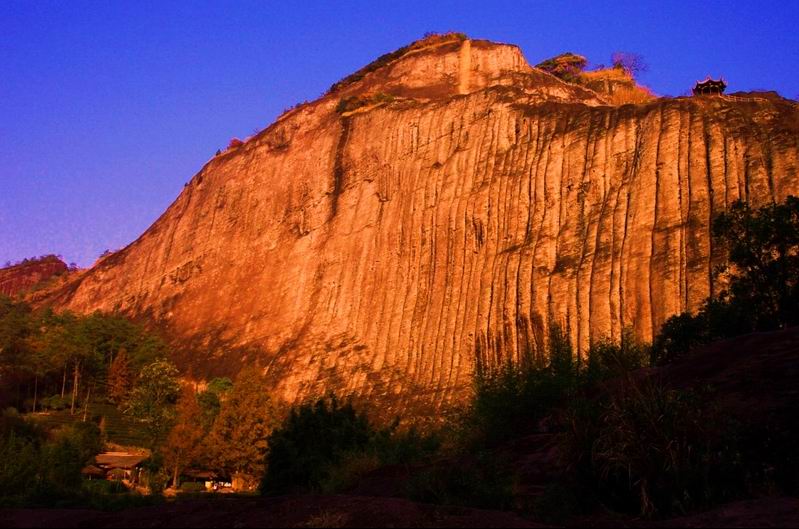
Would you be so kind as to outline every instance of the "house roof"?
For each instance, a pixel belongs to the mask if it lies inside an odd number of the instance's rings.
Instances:
[[[105,476],[106,472],[96,466],[92,465],[88,465],[81,470],[81,474],[91,476]]]
[[[134,454],[122,452],[107,452],[96,456],[95,461],[97,465],[106,467],[112,469],[118,468],[123,469],[133,469],[149,457],[145,454]]]

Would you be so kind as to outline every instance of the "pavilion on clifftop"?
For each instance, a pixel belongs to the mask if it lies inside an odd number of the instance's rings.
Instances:
[[[708,76],[704,81],[697,81],[693,89],[693,95],[722,95],[727,86],[727,85],[723,78],[716,80]]]

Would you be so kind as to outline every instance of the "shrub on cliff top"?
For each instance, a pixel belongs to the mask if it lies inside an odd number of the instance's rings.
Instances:
[[[546,60],[536,65],[536,67],[568,82],[574,82],[578,81],[580,75],[587,66],[587,59],[583,56],[568,52]]]
[[[622,69],[632,77],[636,77],[638,75],[647,71],[648,67],[642,55],[630,52],[617,51],[612,54],[611,59],[614,68]]]

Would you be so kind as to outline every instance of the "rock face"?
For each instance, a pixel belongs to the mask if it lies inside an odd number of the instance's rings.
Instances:
[[[54,276],[64,274],[68,269],[67,265],[56,256],[51,255],[36,259],[26,260],[21,263],[15,265],[0,269],[0,294],[13,297]]]
[[[195,374],[232,373],[243,363],[258,363],[270,374],[275,390],[292,400],[332,389],[380,400],[387,409],[435,409],[464,395],[478,359],[491,364],[529,349],[541,356],[549,322],[563,324],[583,352],[592,340],[617,337],[628,326],[648,340],[670,314],[697,307],[713,291],[712,270],[724,254],[710,240],[710,219],[740,197],[756,205],[799,194],[799,110],[793,102],[773,97],[659,99],[648,104],[610,106],[596,93],[529,67],[517,46],[456,40],[416,49],[283,116],[263,132],[208,162],[160,219],[128,247],[104,259],[49,298],[49,303],[82,311],[117,309],[158,322],[176,343],[176,359]],[[395,97],[364,97],[365,104],[353,113],[335,111],[342,98],[379,93]]]

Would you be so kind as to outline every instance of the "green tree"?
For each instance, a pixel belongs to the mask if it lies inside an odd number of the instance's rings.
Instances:
[[[26,304],[16,302],[10,298],[0,295],[0,378],[3,382],[1,390],[9,391],[13,386],[13,382],[18,382],[24,374],[20,368],[26,364],[26,357],[29,351],[29,340],[34,328],[30,307]]]
[[[54,368],[52,360],[43,348],[38,334],[34,333],[29,337],[26,355],[21,361],[19,367],[29,372],[34,378],[33,387],[33,398],[31,411],[35,413],[39,402],[39,392],[40,380],[43,380]]]
[[[83,376],[94,377],[102,367],[102,359],[98,357],[91,346],[87,332],[81,317],[69,312],[58,314],[49,312],[44,314],[41,320],[41,345],[43,353],[55,364],[63,364],[63,374],[61,391],[63,397],[69,375],[71,374],[71,394],[70,411],[74,414],[80,394],[87,381]]]
[[[212,452],[216,466],[242,478],[248,483],[257,483],[264,471],[264,460],[268,445],[267,438],[279,422],[279,407],[266,391],[263,376],[258,368],[245,368],[238,376],[215,421],[209,437],[209,448]]]
[[[123,349],[127,352],[128,360],[134,370],[138,370],[157,359],[165,357],[167,352],[165,345],[159,338],[142,327],[118,313],[107,313],[95,312],[81,318],[81,324],[86,337],[88,347],[99,357],[106,367],[110,367],[118,352]]]
[[[221,397],[228,392],[233,388],[233,383],[231,379],[227,377],[218,377],[213,379],[208,383],[207,390],[208,391],[212,392]]]
[[[3,380],[0,397],[4,406],[11,405],[37,410],[42,396],[48,396],[48,402],[58,401],[61,406],[65,401],[72,414],[82,405],[85,416],[92,393],[98,388],[106,387],[108,371],[112,371],[111,384],[112,389],[118,386],[120,370],[124,374],[123,364],[128,363],[128,377],[156,359],[165,356],[165,346],[158,337],[117,314],[94,313],[90,315],[77,315],[67,311],[58,313],[50,309],[34,311],[26,304],[0,295],[0,374]],[[60,390],[60,399],[56,399],[52,392]],[[110,369],[119,356],[119,364]]]
[[[32,331],[31,309],[26,303],[18,303],[6,296],[0,294],[0,362],[0,366],[9,367],[26,351],[26,341]]]
[[[731,275],[728,289],[721,294],[720,298],[748,309],[747,318],[757,330],[778,328],[799,323],[799,198],[790,195],[783,204],[770,204],[755,210],[742,201],[736,202],[725,212],[717,216],[713,223],[714,240],[728,250],[728,266],[724,270]]]
[[[12,504],[21,502],[30,491],[35,487],[40,463],[40,445],[44,435],[40,430],[23,420],[19,414],[12,410],[8,410],[0,414],[0,504]]]
[[[266,473],[262,481],[260,491],[265,494],[286,492],[295,488],[318,489],[321,483],[328,478],[329,472],[346,455],[366,448],[375,432],[365,415],[357,412],[350,403],[340,403],[334,396],[294,408],[283,424],[273,432],[268,441],[269,448],[266,459]]]
[[[80,423],[64,426],[54,431],[47,432],[14,412],[4,412],[0,418],[0,505],[52,505],[63,499],[75,499],[80,492],[82,485],[81,468],[93,458],[102,448],[99,428],[94,423]]]
[[[131,416],[141,422],[146,431],[150,441],[150,448],[154,449],[158,447],[166,434],[172,426],[175,416],[174,405],[177,399],[180,388],[178,381],[178,370],[172,363],[166,360],[157,360],[143,368],[139,374],[137,381],[129,396],[128,405],[125,411]]]
[[[698,345],[755,331],[766,331],[799,324],[799,198],[791,196],[782,204],[770,204],[755,210],[740,200],[714,219],[712,230],[714,243],[728,253],[727,263],[715,272],[726,280],[726,286],[714,297],[707,300],[696,314],[686,313],[673,316],[665,322],[653,344],[652,359],[654,363],[670,362]]]
[[[221,403],[233,387],[233,382],[227,377],[215,378],[208,383],[206,390],[197,395],[197,400],[202,411],[202,415],[201,419],[205,428],[209,430],[218,415],[221,408]]]
[[[623,329],[620,342],[616,343],[608,339],[603,339],[592,343],[587,353],[586,367],[583,373],[587,382],[595,382],[603,379],[616,377],[643,367],[648,364],[651,353],[648,346],[639,340],[630,326]]]

